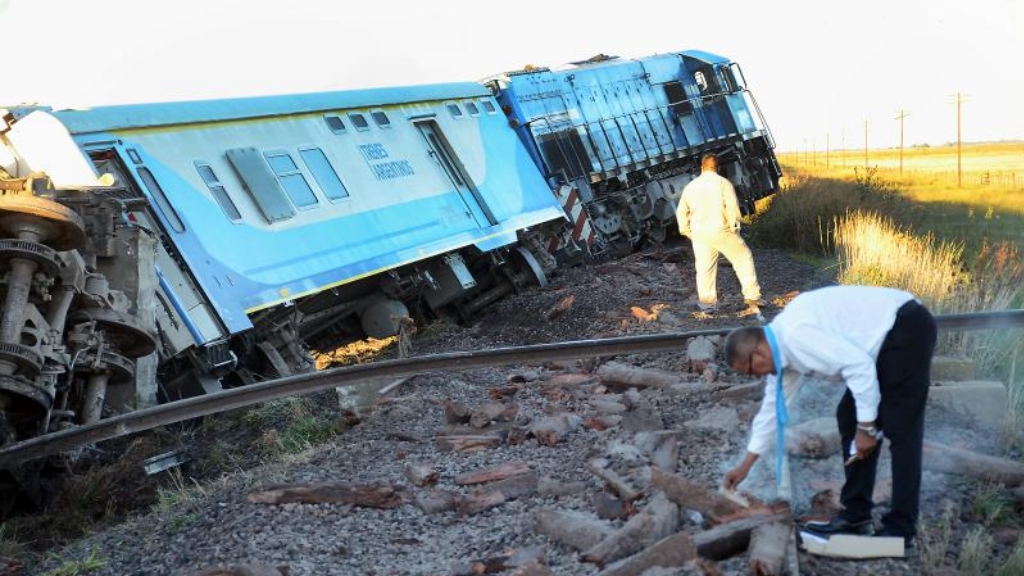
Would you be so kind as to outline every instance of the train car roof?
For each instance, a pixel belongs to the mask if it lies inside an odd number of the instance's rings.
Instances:
[[[482,85],[470,82],[452,83],[285,95],[190,101],[104,106],[79,109],[49,110],[74,134],[231,120],[238,120],[412,103],[418,102],[490,96],[490,91]],[[25,107],[25,114],[40,107]],[[12,112],[19,113],[15,107]]]

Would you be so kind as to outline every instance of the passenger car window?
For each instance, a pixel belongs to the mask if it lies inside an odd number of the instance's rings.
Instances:
[[[341,117],[335,116],[325,116],[324,119],[329,129],[336,134],[342,134],[346,132],[346,127]]]
[[[196,168],[204,182],[226,215],[233,221],[241,220],[241,214],[211,167],[207,164],[196,162]]]
[[[283,152],[265,153],[269,165],[281,184],[285,191],[296,207],[308,207],[319,203],[312,189],[289,154]]]
[[[354,113],[349,115],[349,119],[357,130],[361,131],[369,129],[369,125],[364,115],[362,114]]]
[[[371,115],[377,125],[382,128],[390,127],[391,122],[385,112],[381,111],[373,111]]]
[[[321,148],[300,149],[300,155],[327,198],[331,200],[336,200],[347,197],[349,193]]]

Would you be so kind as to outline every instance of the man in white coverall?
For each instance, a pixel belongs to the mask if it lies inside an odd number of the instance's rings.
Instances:
[[[731,181],[717,174],[718,162],[715,154],[704,154],[701,163],[701,174],[684,188],[677,208],[676,215],[680,233],[691,238],[694,255],[700,312],[711,312],[717,309],[717,279],[718,259],[720,252],[731,263],[741,285],[745,304],[748,312],[757,314],[761,295],[751,252],[739,233],[741,213],[738,204],[735,189]]]

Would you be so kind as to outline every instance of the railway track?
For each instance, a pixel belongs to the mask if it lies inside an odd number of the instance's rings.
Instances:
[[[190,419],[291,396],[306,394],[335,387],[356,386],[367,379],[396,378],[437,370],[454,371],[511,364],[575,359],[626,354],[679,350],[693,337],[726,334],[730,328],[531,345],[429,355],[346,367],[278,379],[178,401],[112,417],[87,425],[41,436],[0,448],[0,468],[9,469],[22,463],[61,452]],[[1024,327],[1024,309],[1002,311],[941,315],[935,316],[940,330],[975,330],[1011,327]]]

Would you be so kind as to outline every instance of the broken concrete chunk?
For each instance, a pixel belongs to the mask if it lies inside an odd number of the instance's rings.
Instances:
[[[413,484],[420,487],[436,484],[439,478],[439,472],[430,464],[406,462],[404,469],[404,476]]]
[[[614,531],[609,525],[594,517],[580,512],[545,509],[536,509],[534,513],[534,528],[535,532],[546,535],[554,540],[577,550],[586,550],[593,547],[610,536]]]
[[[563,413],[556,416],[549,416],[533,423],[530,427],[531,434],[542,444],[549,446],[554,446],[562,440],[569,434],[579,428],[582,422],[582,418],[573,414],[569,414]]]

